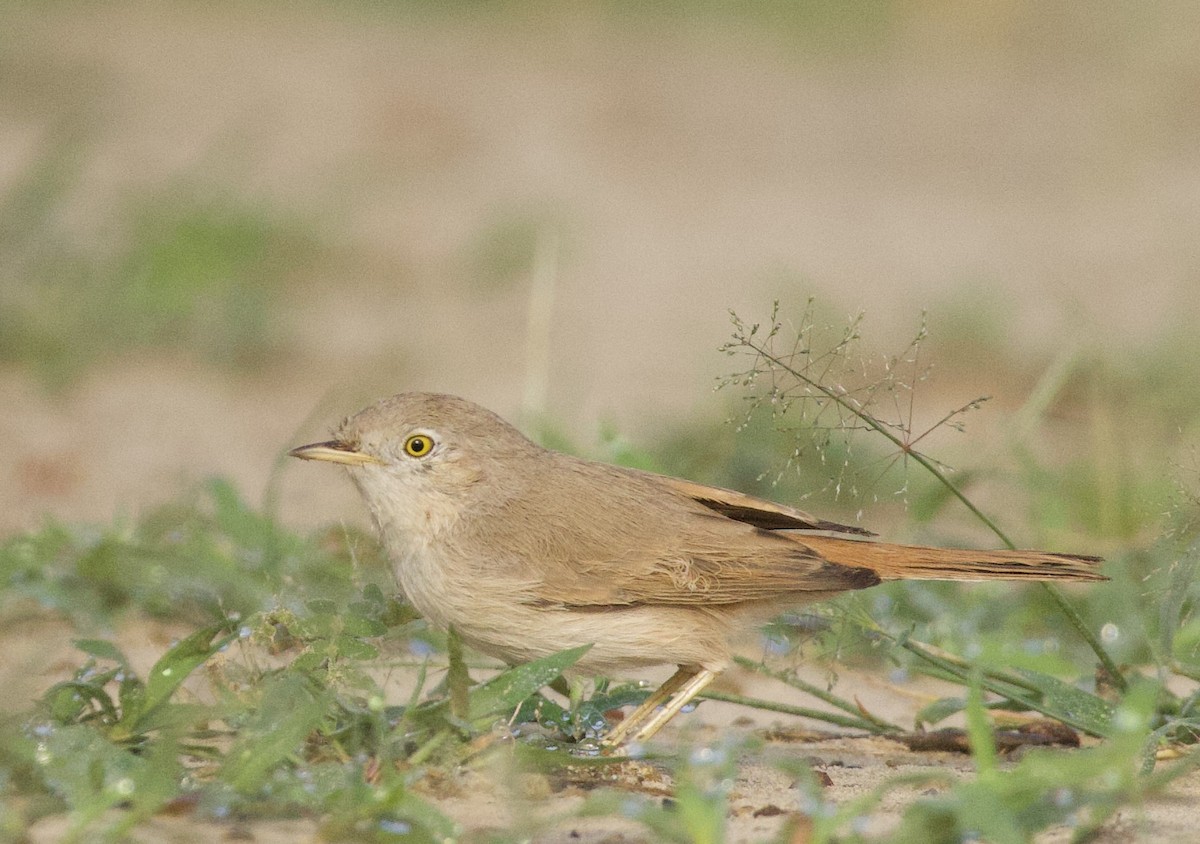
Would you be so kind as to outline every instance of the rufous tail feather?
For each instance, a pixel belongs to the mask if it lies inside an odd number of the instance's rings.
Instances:
[[[828,561],[851,567],[861,567],[873,570],[884,580],[916,579],[958,580],[1104,581],[1108,579],[1097,570],[1101,558],[1092,556],[1020,550],[978,551],[902,545],[822,536],[795,536],[796,541],[809,547]]]

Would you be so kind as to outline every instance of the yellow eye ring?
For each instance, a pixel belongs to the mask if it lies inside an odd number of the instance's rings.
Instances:
[[[428,455],[434,445],[432,438],[423,434],[414,434],[406,439],[404,446],[404,450],[407,455],[418,458]]]

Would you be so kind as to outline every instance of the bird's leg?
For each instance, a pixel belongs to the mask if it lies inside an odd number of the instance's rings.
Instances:
[[[696,674],[697,669],[689,666],[680,666],[676,672],[651,694],[605,737],[603,744],[608,747],[615,747],[620,745],[629,733],[650,716],[658,706],[664,702]]]
[[[605,747],[618,747],[636,730],[635,741],[644,742],[677,714],[693,698],[716,677],[716,672],[690,665],[680,665],[678,670],[637,708],[604,739]],[[665,702],[666,706],[658,713],[653,712]]]
[[[716,678],[717,673],[708,669],[701,669],[686,680],[674,694],[661,711],[657,712],[634,736],[634,740],[638,742],[645,742],[655,735],[659,730],[698,694]]]

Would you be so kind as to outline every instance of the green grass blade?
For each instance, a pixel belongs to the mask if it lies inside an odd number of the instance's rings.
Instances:
[[[474,721],[512,712],[529,696],[552,681],[573,665],[590,649],[591,644],[567,650],[509,669],[473,690],[470,696],[469,714],[470,720]]]
[[[219,778],[236,790],[245,794],[257,791],[266,781],[273,769],[298,751],[305,740],[326,718],[330,702],[324,694],[315,693],[310,682],[302,676],[283,674],[267,688],[253,723],[243,729],[220,769]]]
[[[1066,723],[1083,725],[1087,732],[1101,736],[1112,735],[1113,706],[1098,696],[1082,690],[1049,675],[1027,669],[1018,669],[1019,673],[1036,686],[1041,694],[1041,711]]]
[[[149,672],[141,702],[140,711],[123,713],[122,721],[127,725],[130,732],[135,734],[144,728],[145,723],[165,704],[193,671],[234,638],[232,634],[220,636],[231,628],[232,622],[224,621],[204,628],[177,642],[158,660]],[[214,637],[221,637],[214,642]]]

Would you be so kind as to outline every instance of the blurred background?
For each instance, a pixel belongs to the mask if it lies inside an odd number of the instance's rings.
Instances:
[[[255,501],[265,493],[287,447],[314,438],[373,398],[409,388],[457,392],[598,457],[612,457],[612,432],[646,449],[731,441],[721,426],[734,398],[711,390],[716,378],[739,367],[716,349],[730,337],[730,309],[748,320],[799,316],[810,296],[833,325],[864,309],[870,349],[904,349],[927,313],[937,378],[919,412],[933,417],[985,393],[996,396],[972,421],[974,447],[996,434],[1056,365],[1064,369],[1047,410],[1062,432],[1041,442],[1047,453],[1103,452],[1112,484],[1164,482],[1170,461],[1187,462],[1200,402],[1195,376],[1200,289],[1200,5],[1182,2],[998,2],[970,8],[944,2],[762,2],[434,3],[355,0],[345,3],[8,2],[0,13],[0,532],[36,527],[44,517],[102,521],[137,510],[206,475],[227,475]],[[289,467],[277,495],[283,516],[296,524],[362,516],[349,485],[330,474]],[[1129,532],[1160,497],[1133,484]]]

